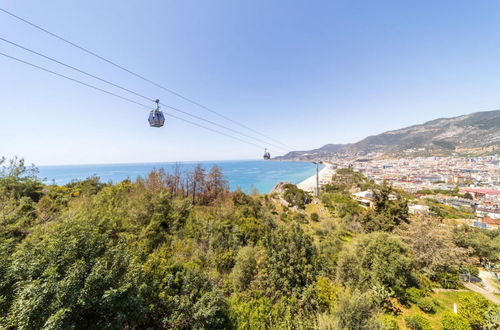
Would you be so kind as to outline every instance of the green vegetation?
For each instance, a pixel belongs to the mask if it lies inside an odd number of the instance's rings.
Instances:
[[[431,213],[438,217],[446,219],[472,219],[476,216],[472,209],[461,206],[457,208],[452,206],[447,205],[440,203],[435,200],[431,199],[426,199],[425,204],[429,206]]]
[[[345,168],[341,169],[338,169],[335,174],[332,178],[331,184],[326,185],[322,188],[326,192],[344,192],[351,188],[357,188],[361,190],[366,190],[372,188],[375,184],[360,173],[356,172],[349,168]]]
[[[444,195],[463,198],[468,199],[473,199],[471,194],[470,193],[460,194],[457,186],[455,186],[455,188],[451,190],[437,189],[424,189],[417,191],[417,194],[424,195],[440,195],[438,194]],[[435,184],[439,183],[442,181],[437,181],[433,183]]]
[[[471,255],[477,258],[482,262],[489,262],[493,264],[497,263],[500,258],[500,253],[499,249],[500,243],[500,229],[492,230],[483,230],[465,226],[464,226],[454,228],[453,233],[453,238],[456,245],[471,250]]]
[[[442,225],[441,219],[408,216],[405,195],[385,185],[377,185],[351,170],[339,171],[333,185],[326,186],[320,203],[310,203],[313,197],[292,185],[287,185],[281,195],[248,195],[238,191],[230,192],[221,171],[216,167],[208,171],[199,166],[186,175],[170,174],[158,170],[135,182],[126,180],[116,184],[103,184],[95,177],[61,186],[42,184],[36,176],[36,169],[26,167],[22,160],[0,161],[0,328],[13,329],[270,329],[404,329],[450,328],[467,329],[495,328],[497,308],[475,293],[454,291],[432,292],[434,287],[459,288],[458,274],[462,271],[475,271],[477,262],[499,262],[500,232]],[[349,195],[353,189],[369,188],[374,191],[374,208],[362,208]],[[453,303],[457,303],[460,313],[452,314]]]
[[[451,150],[455,150],[455,146],[456,147],[454,142],[443,140],[433,140],[432,143],[437,146],[441,148]]]
[[[487,302],[484,298],[473,292],[463,290],[461,291],[452,290],[450,291],[441,291],[433,293],[429,293],[428,297],[434,302],[435,308],[434,312],[430,313],[425,313],[416,305],[401,306],[401,313],[396,316],[396,320],[401,329],[406,326],[406,319],[413,319],[416,315],[418,319],[426,319],[432,329],[496,329],[499,323],[495,319],[495,315],[500,312],[498,308]],[[474,321],[474,316],[482,315],[481,324],[472,325],[471,320]],[[453,313],[453,305],[456,304],[458,309],[458,314]]]
[[[470,324],[467,320],[467,319],[460,315],[452,313],[453,312],[445,312],[441,318],[441,324],[443,328],[443,330],[468,330],[472,329],[472,328]]]
[[[417,314],[418,315],[409,316],[404,318],[407,328],[413,330],[432,330],[432,328],[431,324],[426,318],[422,316]]]
[[[337,278],[343,283],[345,283],[352,287],[363,289],[367,289],[377,285],[392,289],[400,292],[409,285],[412,265],[409,249],[404,245],[398,237],[387,233],[375,232],[367,235],[363,235],[358,238],[351,244],[340,252],[337,271]]]
[[[369,231],[391,231],[401,224],[408,222],[408,211],[407,200],[402,196],[394,191],[390,186],[385,185],[381,187],[373,189],[373,201],[374,207],[368,210],[361,221],[366,229]]]
[[[294,206],[300,209],[305,209],[306,204],[311,203],[311,198],[310,194],[300,189],[295,185],[291,184],[285,184],[283,187],[284,191],[283,196],[284,200],[287,201],[290,206],[294,207]]]
[[[423,297],[419,299],[418,299],[416,303],[416,304],[423,312],[427,313],[431,313],[435,312],[435,303],[433,299],[429,297]]]
[[[462,265],[467,265],[468,250],[462,246],[458,246],[455,241],[452,232],[447,228],[441,225],[441,221],[437,219],[422,217],[415,217],[413,221],[398,228],[398,231],[402,239],[412,251],[413,264],[419,269],[422,275],[438,283],[445,288],[454,289],[459,287],[458,275],[459,269]],[[424,296],[415,290],[410,293],[410,299],[415,303]],[[420,278],[421,283],[425,282]]]

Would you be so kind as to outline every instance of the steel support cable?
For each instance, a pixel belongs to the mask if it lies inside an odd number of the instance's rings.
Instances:
[[[149,110],[151,108],[149,106],[126,97],[120,95],[90,84],[84,82],[45,68],[29,62],[4,53],[0,52],[0,55],[13,60],[46,72],[82,85],[118,98],[123,100],[134,104],[140,106]],[[265,148],[252,142],[244,140],[239,138],[200,124],[168,113],[164,114],[168,116],[185,122],[193,125],[219,134],[239,141],[256,147],[260,149]]]
[[[232,119],[204,105],[185,96],[154,81],[124,67],[90,50],[64,38],[34,23],[0,7],[0,11],[1,11],[27,24],[52,36],[70,45],[87,53],[136,77],[151,84],[172,94],[182,99],[208,111],[237,125],[284,146],[288,150],[295,150],[295,149],[281,142],[255,130],[246,125]]]
[[[130,93],[149,101],[154,102],[156,100],[146,96],[124,87],[118,84],[82,70],[51,57],[4,38],[0,36],[0,40],[1,40],[14,46],[34,54],[71,69],[88,76],[105,83]],[[260,142],[265,144],[270,145],[276,148],[287,151],[287,150],[281,147],[263,140],[241,132],[196,115],[192,114],[188,112],[175,107],[173,107],[163,103],[159,103],[163,106],[197,119],[211,124],[218,127],[225,129],[232,132]]]

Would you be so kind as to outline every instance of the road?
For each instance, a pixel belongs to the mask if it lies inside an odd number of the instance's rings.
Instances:
[[[481,295],[490,301],[496,304],[500,304],[500,299],[498,298],[492,293],[486,290],[471,283],[467,282],[462,282],[463,285],[468,289],[477,293]]]
[[[483,270],[480,270],[479,273],[478,277],[481,278],[483,284],[485,289],[490,292],[493,293],[498,293],[498,289],[493,285],[492,285],[491,281],[494,281],[491,273],[487,271]]]

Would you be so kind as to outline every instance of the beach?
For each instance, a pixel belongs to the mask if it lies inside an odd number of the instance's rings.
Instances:
[[[327,183],[330,183],[332,177],[335,173],[335,169],[331,168],[331,164],[325,163],[325,167],[319,171],[319,182],[320,186]],[[301,182],[297,185],[298,188],[308,192],[315,193],[316,191],[316,172],[315,174]]]

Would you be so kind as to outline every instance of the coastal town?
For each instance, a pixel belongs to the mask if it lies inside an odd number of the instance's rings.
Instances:
[[[494,229],[500,227],[500,156],[462,157],[455,156],[441,157],[386,158],[374,153],[363,157],[349,156],[331,156],[325,159],[317,159],[316,162],[322,162],[325,166],[319,173],[318,178],[314,176],[298,184],[298,187],[316,195],[316,183],[320,186],[328,183],[337,168],[351,168],[355,171],[361,173],[378,184],[385,182],[408,193],[414,194],[418,199],[409,204],[409,212],[414,213],[429,213],[429,207],[418,201],[431,199],[454,208],[468,210],[474,217],[462,220],[473,226],[488,229]],[[354,192],[352,197],[363,205],[369,205],[371,192]]]

